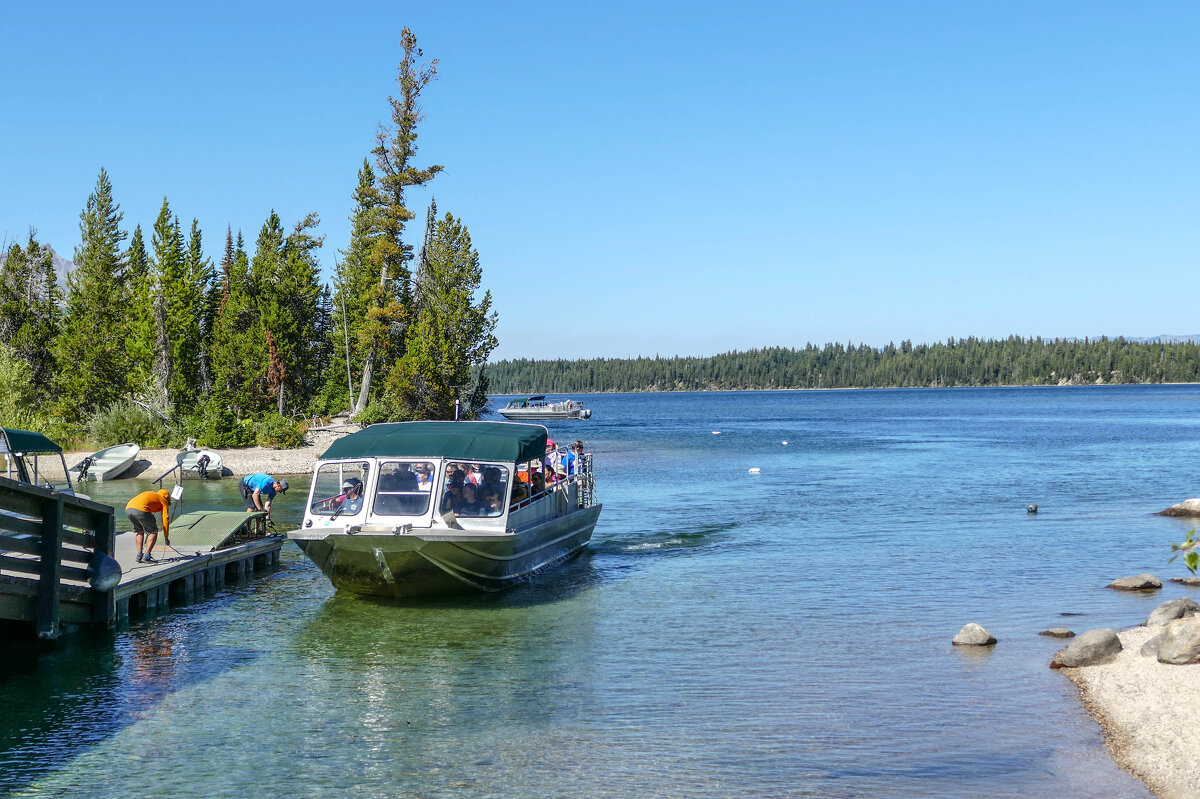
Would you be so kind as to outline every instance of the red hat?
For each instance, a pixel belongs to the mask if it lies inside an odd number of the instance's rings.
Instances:
[[[546,442],[546,446],[549,447],[555,447],[556,445],[553,439],[548,438]]]

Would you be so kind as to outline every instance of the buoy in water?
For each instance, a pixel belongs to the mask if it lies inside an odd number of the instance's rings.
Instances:
[[[1027,514],[1034,514],[1038,513],[1038,508],[1037,504],[1030,503],[1027,508]]]
[[[749,469],[749,473],[755,474],[760,473],[760,468],[758,467],[753,467]]]
[[[787,445],[788,443],[785,439],[783,442],[782,440],[782,445]]]
[[[715,435],[719,435],[722,433],[719,431],[712,431],[712,434]]]

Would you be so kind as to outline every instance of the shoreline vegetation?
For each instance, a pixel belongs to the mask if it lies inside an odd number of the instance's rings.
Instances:
[[[909,341],[879,347],[835,343],[801,348],[773,347],[730,352],[708,357],[665,357],[501,360],[487,365],[490,392],[500,395],[633,392],[947,387],[993,387],[1184,383],[1200,383],[1200,345],[1192,341],[1138,341],[1122,338],[1052,339],[1011,337],[1004,339],[952,338],[943,343],[915,345]]]

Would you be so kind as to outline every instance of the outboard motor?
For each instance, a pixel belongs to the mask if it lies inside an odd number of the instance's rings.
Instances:
[[[89,455],[83,459],[80,465],[78,480],[80,482],[86,480],[88,472],[94,461]]]
[[[197,461],[197,468],[199,476],[203,479],[207,479],[207,468],[210,461],[210,456],[206,454],[200,456]]]

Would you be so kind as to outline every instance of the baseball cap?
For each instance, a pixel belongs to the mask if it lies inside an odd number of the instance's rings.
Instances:
[[[285,493],[289,487],[289,482],[285,479],[280,479],[277,481],[280,487],[279,490],[280,493]]]

